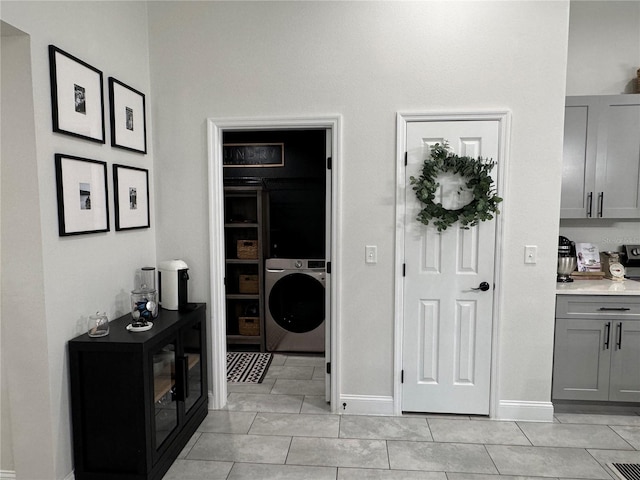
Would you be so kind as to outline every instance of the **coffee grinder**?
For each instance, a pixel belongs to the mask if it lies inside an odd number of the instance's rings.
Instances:
[[[571,273],[575,270],[577,261],[576,257],[575,244],[566,237],[559,235],[558,256],[557,282],[564,283],[572,282]]]

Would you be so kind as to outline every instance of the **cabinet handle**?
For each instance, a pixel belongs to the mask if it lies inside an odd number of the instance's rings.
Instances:
[[[185,392],[184,397],[185,399],[189,397],[189,359],[188,355],[185,355],[184,360],[184,386],[185,390],[183,391]]]
[[[587,218],[591,218],[592,216],[592,202],[593,192],[589,192],[587,196]]]
[[[178,357],[176,360],[176,371],[178,372],[179,378],[177,378],[177,399],[180,401],[185,401],[186,397],[187,387],[187,367],[188,363],[185,357]]]
[[[616,344],[619,351],[622,347],[621,343],[622,341],[622,322],[619,322],[617,326],[617,344]]]
[[[605,326],[606,331],[605,336],[604,348],[605,350],[609,349],[610,340],[610,336],[611,322],[607,322]]]
[[[621,307],[601,307],[600,306],[599,311],[629,311],[630,309],[631,308]]]
[[[597,214],[600,219],[603,215],[603,202],[604,192],[600,192],[598,196],[598,210]]]

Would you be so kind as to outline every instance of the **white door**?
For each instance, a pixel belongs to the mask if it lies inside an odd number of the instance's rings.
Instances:
[[[403,355],[402,411],[409,411],[489,415],[492,336],[494,261],[496,220],[487,221],[469,229],[460,229],[457,223],[440,233],[431,225],[426,226],[415,219],[421,207],[409,182],[409,176],[420,176],[422,163],[429,154],[431,145],[448,141],[452,151],[459,155],[488,157],[498,161],[500,124],[495,120],[474,121],[409,121],[406,127],[407,162],[405,184],[404,256]],[[482,282],[488,283],[490,288],[485,291],[478,289]],[[492,170],[492,176],[496,181],[498,165]]]
[[[325,130],[326,134],[325,156],[327,161],[326,182],[325,234],[325,258],[327,262],[331,262],[332,214],[332,172],[330,166],[332,159],[332,149],[333,141],[332,130],[328,128]],[[330,369],[331,357],[331,275],[328,270],[325,279],[325,399],[328,404],[331,400],[331,371]]]

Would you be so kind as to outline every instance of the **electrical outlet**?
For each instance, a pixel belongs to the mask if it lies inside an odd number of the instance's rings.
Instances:
[[[527,264],[536,264],[537,262],[537,246],[533,245],[525,245],[525,252],[524,263]]]

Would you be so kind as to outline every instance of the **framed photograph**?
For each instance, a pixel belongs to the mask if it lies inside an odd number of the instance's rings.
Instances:
[[[147,154],[146,129],[145,95],[129,86],[112,77],[109,77],[110,120],[111,132],[111,145],[116,147]]]
[[[103,75],[101,71],[54,46],[49,44],[50,71],[53,126],[53,131],[105,144],[104,108],[103,91]]]
[[[148,170],[144,169],[115,164],[113,164],[113,170],[115,197],[115,225],[117,231],[124,230],[146,228],[150,228],[149,197],[149,191]]]
[[[61,154],[55,154],[56,170],[59,234],[61,236],[75,235],[110,231],[109,220],[107,174],[106,162]]]
[[[284,143],[261,143],[239,144],[229,143],[223,145],[223,167],[284,167]]]

